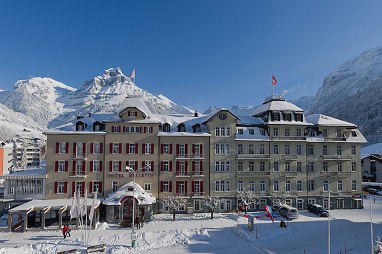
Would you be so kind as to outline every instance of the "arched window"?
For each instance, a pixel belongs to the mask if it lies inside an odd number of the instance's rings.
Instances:
[[[201,132],[201,127],[199,123],[196,124],[192,126],[193,130],[193,132]]]
[[[182,123],[178,125],[178,132],[185,132],[186,130],[185,129],[185,125],[186,124]]]
[[[163,123],[162,129],[163,127],[163,132],[170,132],[170,124],[166,123],[164,125]]]

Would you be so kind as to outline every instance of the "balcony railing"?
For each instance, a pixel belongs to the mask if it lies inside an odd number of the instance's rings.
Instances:
[[[269,159],[270,157],[270,155],[268,154],[237,154],[236,157],[236,159]]]
[[[281,171],[281,174],[286,177],[297,177],[298,173],[297,171]]]
[[[332,155],[321,155],[321,157],[325,160],[351,160],[351,157],[349,156],[334,154],[330,154]]]
[[[203,197],[205,194],[205,192],[195,191],[196,192],[192,192],[188,193],[191,195],[189,196],[196,197]]]
[[[346,171],[321,171],[319,172],[320,176],[326,177],[341,176],[348,176],[352,174],[352,172]]]
[[[306,140],[306,137],[304,136],[272,136],[272,140],[285,140],[289,141],[287,140],[294,141],[302,141]]]
[[[346,141],[346,138],[344,137],[325,137],[324,140],[327,141]]]
[[[71,157],[72,159],[77,160],[87,160],[87,158],[84,153],[74,153],[76,154],[72,154]]]
[[[181,171],[176,171],[176,172],[175,176],[178,177],[189,177],[191,176],[187,173],[189,172]]]
[[[269,170],[267,171],[237,171],[237,176],[261,176],[270,175],[270,171]]]
[[[203,154],[176,154],[176,157],[175,158],[179,160],[187,160],[191,159],[196,160],[203,160],[205,159],[205,155]]]
[[[282,159],[287,160],[297,160],[297,155],[291,155],[283,154],[282,157]]]
[[[197,178],[197,176],[204,177],[205,175],[204,176],[204,171],[202,170],[194,170],[196,171],[192,171],[192,176],[196,176]]]
[[[69,176],[72,177],[86,177],[87,175],[87,174],[86,170],[78,170],[74,171],[69,171]]]

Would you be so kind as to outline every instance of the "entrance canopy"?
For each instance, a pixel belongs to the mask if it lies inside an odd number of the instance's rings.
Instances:
[[[130,181],[130,182],[122,186],[115,192],[108,195],[108,196],[103,202],[104,205],[109,205],[116,206],[121,205],[121,200],[127,196],[134,196],[137,201],[138,201],[138,205],[150,205],[156,202],[156,198],[152,196],[152,194],[147,192],[138,184],[132,181]]]
[[[59,209],[65,207],[66,207],[70,208],[72,203],[72,198],[68,199],[61,199],[41,200],[32,200],[19,206],[13,208],[8,211],[13,212],[28,211],[33,210],[41,210],[46,208],[49,207],[53,209]],[[93,198],[88,198],[87,201],[87,207],[91,207],[93,202]],[[96,202],[96,207],[101,203],[98,199]]]

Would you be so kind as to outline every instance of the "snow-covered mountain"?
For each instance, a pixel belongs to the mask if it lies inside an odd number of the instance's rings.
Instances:
[[[140,88],[133,83],[131,79],[123,74],[120,68],[113,68],[105,70],[103,74],[95,77],[85,82],[78,90],[53,79],[37,77],[26,80],[17,81],[13,92],[6,91],[0,92],[0,103],[3,103],[10,110],[3,116],[12,115],[14,111],[24,115],[28,116],[34,120],[33,125],[28,125],[28,121],[25,121],[25,128],[33,127],[35,123],[43,130],[61,125],[73,120],[79,115],[86,115],[90,113],[101,112],[117,112],[125,107],[127,102],[125,97],[141,97],[148,107],[153,113],[172,114],[190,114],[194,111],[187,108],[176,104],[163,95],[156,96]]]

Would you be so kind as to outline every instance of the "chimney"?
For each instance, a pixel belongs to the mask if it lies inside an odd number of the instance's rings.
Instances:
[[[198,117],[199,116],[197,111],[194,112],[194,117]]]

